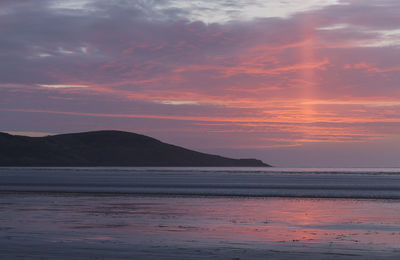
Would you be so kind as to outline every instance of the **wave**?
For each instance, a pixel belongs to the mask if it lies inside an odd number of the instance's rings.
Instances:
[[[247,168],[234,169],[230,168],[102,168],[0,168],[0,191],[7,192],[63,192],[109,194],[117,193],[149,195],[208,196],[278,197],[345,198],[394,199],[400,199],[400,178],[399,169],[394,168],[378,169],[369,168],[365,169],[299,169],[273,169],[265,168],[261,169]]]
[[[232,174],[236,173],[253,174],[344,174],[349,175],[349,174],[385,175],[383,174],[392,175],[400,175],[400,168],[396,167],[380,168],[290,168],[268,167],[0,167],[0,171],[8,170],[17,171],[43,171],[56,173],[57,172],[73,171],[74,172],[99,172],[104,171],[111,172],[130,172],[135,173],[139,172],[144,173],[150,172],[155,173],[208,173],[212,174],[217,173],[225,173]]]

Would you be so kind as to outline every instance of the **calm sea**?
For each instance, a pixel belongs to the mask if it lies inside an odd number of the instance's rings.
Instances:
[[[160,195],[229,196],[260,197],[301,197],[324,198],[362,198],[385,199],[400,199],[400,168],[244,168],[232,168],[226,167],[210,168],[206,167],[174,168],[169,167],[155,168],[111,167],[79,168],[50,168],[46,167],[28,168],[5,167],[0,169],[0,191],[53,192],[115,193]]]
[[[217,168],[0,168],[0,259],[205,259],[400,259],[400,169],[349,169]]]

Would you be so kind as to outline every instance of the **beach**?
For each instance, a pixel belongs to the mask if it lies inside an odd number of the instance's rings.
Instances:
[[[380,198],[378,188],[397,177],[395,170],[354,172],[314,171],[287,171],[286,175],[276,170],[242,170],[220,169],[220,173],[209,169],[157,169],[143,172],[143,169],[48,169],[4,168],[0,171],[1,188],[0,199],[0,259],[7,259],[398,259],[400,255],[400,201],[396,198]],[[342,184],[331,180],[347,178],[351,181],[355,178],[381,176],[382,182],[368,185],[359,183],[355,190],[361,196],[332,198],[319,191],[323,188],[308,189],[298,180],[325,176],[332,190],[344,191]],[[287,196],[260,196],[258,189],[270,192],[277,188],[278,176],[293,176],[295,187],[283,186],[277,190],[285,190]],[[189,186],[190,179],[197,194],[176,194],[167,194],[164,186],[185,185]],[[230,173],[231,179],[226,178],[226,186],[221,185],[212,188],[213,192],[204,187],[215,177],[214,185],[218,183],[219,177]],[[313,192],[314,197],[288,196],[299,190]],[[35,175],[38,180],[46,177],[48,183],[26,185]],[[368,188],[374,191],[377,198],[363,198],[363,192]],[[234,180],[244,175],[248,176],[240,188]],[[115,172],[114,181],[105,186],[107,176]],[[184,174],[193,177],[181,178],[180,184],[173,176]],[[233,194],[239,189],[242,194],[246,186],[248,196]],[[257,180],[258,185],[270,185],[259,188],[249,185]],[[202,173],[204,182],[202,187],[197,180]],[[121,183],[125,183],[122,192],[116,192]],[[122,176],[132,176],[129,184]],[[80,176],[87,181],[77,185]],[[153,189],[146,194],[142,192],[144,188]],[[78,188],[87,190],[81,193]],[[65,183],[66,177],[71,182]],[[152,177],[154,186],[150,185]]]

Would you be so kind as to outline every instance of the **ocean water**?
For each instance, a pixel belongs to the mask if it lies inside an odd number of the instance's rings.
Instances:
[[[0,168],[0,259],[305,259],[400,259],[400,169],[303,169],[263,168]]]
[[[0,191],[22,191],[31,192],[35,191],[50,192],[115,193],[161,195],[239,196],[248,197],[300,197],[323,198],[360,198],[383,199],[400,199],[400,168],[270,168],[234,168],[226,167],[210,168],[206,167],[180,168],[164,167],[152,168],[110,167],[82,168],[44,168],[38,167],[32,168],[2,167],[0,171]]]

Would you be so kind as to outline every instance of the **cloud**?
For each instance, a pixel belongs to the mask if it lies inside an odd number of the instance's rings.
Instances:
[[[82,85],[63,85],[55,84],[51,85],[41,84],[39,85],[40,87],[51,88],[59,89],[64,88],[86,88],[90,86]]]
[[[82,126],[108,128],[110,123],[101,123],[116,117],[117,127],[149,134],[157,130],[157,122],[162,121],[163,137],[179,139],[184,133],[188,142],[207,133],[215,146],[223,146],[222,141],[234,147],[261,147],[294,146],[314,142],[360,142],[396,136],[400,115],[399,64],[400,56],[399,47],[400,5],[398,1],[294,1],[283,5],[281,1],[202,1],[198,2],[170,1],[56,1],[38,0],[34,1],[3,1],[0,16],[0,110],[22,120],[34,116],[42,119],[42,129],[21,129],[21,131],[56,132],[44,117],[71,116],[70,126],[62,125],[72,131]],[[10,131],[22,125],[9,117]],[[143,120],[155,121],[139,127]],[[192,146],[205,144],[203,139]]]

